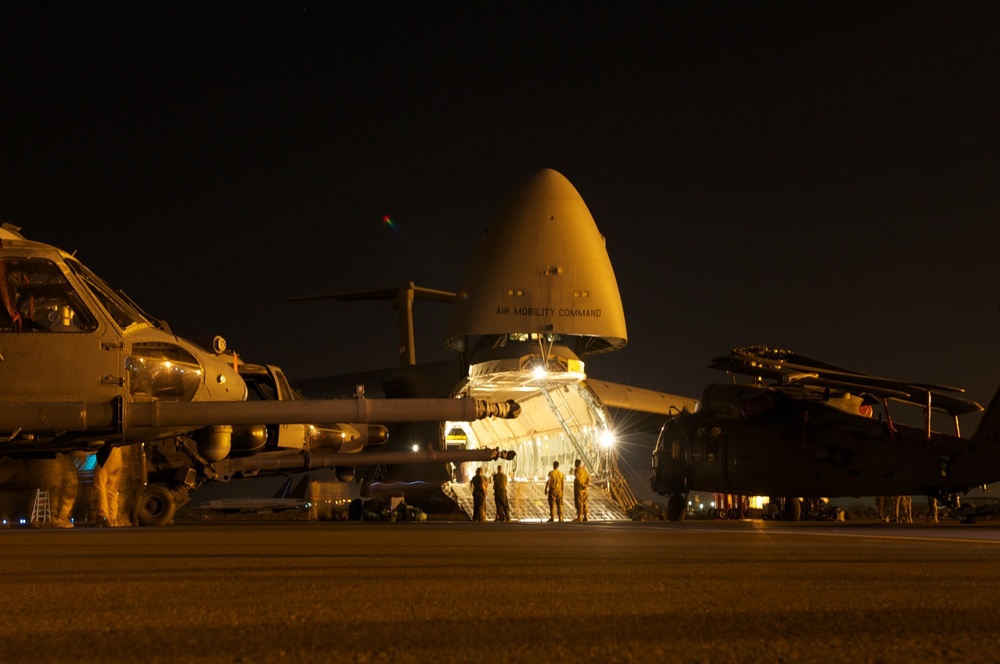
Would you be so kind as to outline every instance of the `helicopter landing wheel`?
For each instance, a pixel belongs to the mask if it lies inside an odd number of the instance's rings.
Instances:
[[[671,494],[667,502],[667,516],[670,521],[683,521],[687,510],[687,500],[685,495],[681,494]]]
[[[165,525],[172,520],[176,511],[176,504],[173,495],[167,487],[159,484],[149,484],[140,491],[137,507],[137,521],[139,525],[156,527]]]
[[[790,522],[795,522],[799,521],[801,517],[802,505],[800,500],[795,497],[786,497],[784,500],[783,520]]]

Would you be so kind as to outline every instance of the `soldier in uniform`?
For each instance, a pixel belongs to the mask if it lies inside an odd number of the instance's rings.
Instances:
[[[113,447],[104,463],[96,466],[94,470],[93,481],[96,524],[99,527],[114,527],[119,525],[119,510],[120,504],[119,489],[123,467],[123,457],[121,447]]]
[[[890,503],[891,507],[889,508],[892,513],[891,515],[893,523],[902,523],[899,518],[902,516],[903,504],[903,496],[892,496],[892,502]]]
[[[590,476],[582,461],[577,458],[573,472],[574,478],[574,501],[576,512],[576,516],[575,521],[588,521],[588,491]]]
[[[72,460],[76,453],[57,455],[56,459],[52,461],[55,479],[55,483],[51,495],[51,526],[59,528],[73,528],[72,513],[78,493],[78,471]]]
[[[485,521],[485,507],[486,487],[487,481],[482,472],[482,468],[478,467],[475,472],[475,476],[471,479],[472,492],[474,504],[474,509],[473,520],[479,522]]]
[[[912,523],[912,496],[907,495],[900,498],[900,508],[899,521],[902,523]]]
[[[937,499],[933,496],[927,496],[928,514],[929,521],[933,523],[937,523],[939,519],[939,513]]]
[[[563,521],[562,509],[564,476],[562,472],[558,470],[559,466],[559,461],[553,461],[553,469],[549,472],[545,487],[545,491],[548,498],[548,502],[550,510],[550,517],[549,522],[553,522],[558,514],[559,523]]]
[[[495,505],[495,520],[504,522],[510,521],[510,515],[507,491],[508,478],[503,471],[502,466],[498,465],[495,473],[493,476],[493,485]]]

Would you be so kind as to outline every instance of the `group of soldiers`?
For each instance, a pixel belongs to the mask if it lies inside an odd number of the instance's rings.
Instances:
[[[545,487],[550,513],[549,522],[554,522],[557,517],[559,522],[563,522],[563,495],[564,475],[559,469],[559,461],[553,461],[553,470],[549,472]],[[574,480],[574,504],[576,511],[575,522],[588,521],[588,492],[590,476],[581,459],[576,459],[573,472]]]
[[[912,496],[876,496],[876,507],[878,519],[884,522],[905,523],[913,523]],[[928,518],[931,522],[938,522],[938,507],[937,500],[932,496],[927,496]]]
[[[60,454],[48,459],[4,459],[0,467],[0,483],[4,489],[0,494],[0,515],[23,514],[30,509],[33,527],[74,528],[76,524],[85,523],[100,527],[128,526],[137,488],[132,474],[126,472],[139,462],[138,452],[131,452],[131,446],[115,446],[103,461],[92,468],[92,483],[81,482],[80,475],[89,455],[83,452]]]
[[[495,521],[510,521],[509,504],[507,494],[508,478],[499,464],[492,480],[494,493],[495,511]],[[486,521],[485,510],[486,489],[489,481],[483,474],[483,469],[478,467],[471,482],[474,506],[473,521]]]
[[[565,476],[559,469],[559,461],[553,461],[553,468],[548,475],[545,488],[550,514],[548,522],[563,521],[563,491]],[[574,503],[576,511],[575,522],[588,521],[588,492],[590,475],[582,461],[577,459],[574,465]],[[501,522],[510,521],[510,511],[507,493],[508,477],[504,474],[502,466],[498,466],[492,478],[496,515],[495,520]],[[489,481],[483,474],[483,469],[478,467],[471,481],[473,500],[473,521],[486,521],[485,500]]]
[[[909,496],[876,496],[876,509],[878,519],[884,522],[907,523],[912,523],[912,498]]]

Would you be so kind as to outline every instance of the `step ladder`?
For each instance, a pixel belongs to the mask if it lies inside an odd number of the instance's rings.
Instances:
[[[36,490],[36,494],[29,521],[33,524],[38,524],[51,523],[52,519],[50,498],[48,490],[39,489]]]

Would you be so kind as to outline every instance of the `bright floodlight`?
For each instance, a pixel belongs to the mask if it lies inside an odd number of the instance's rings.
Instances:
[[[419,445],[417,444],[413,444],[412,447],[412,451],[416,453],[417,452],[419,451]]]
[[[532,373],[533,378],[537,380],[543,379],[547,374],[545,367],[541,366],[536,366]]]
[[[605,448],[609,448],[615,446],[615,436],[610,430],[606,430],[600,435],[599,439],[600,445]]]

